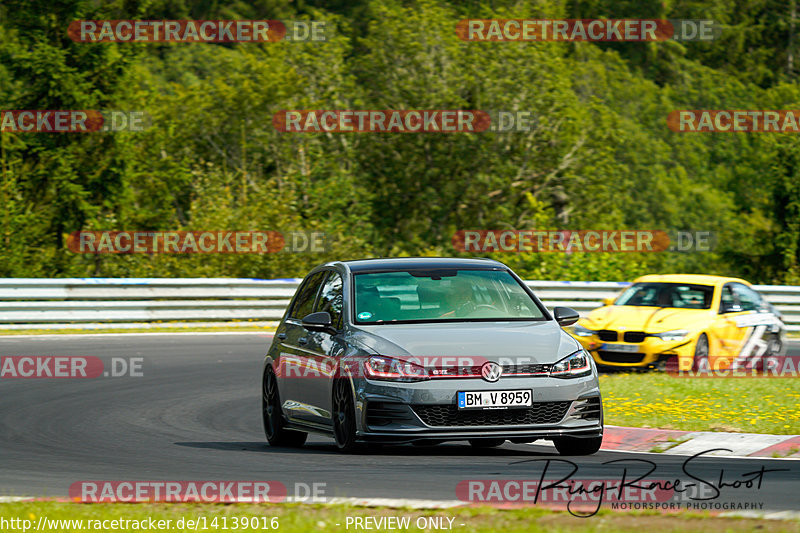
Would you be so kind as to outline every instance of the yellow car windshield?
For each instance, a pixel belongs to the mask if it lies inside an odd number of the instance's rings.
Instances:
[[[631,306],[660,307],[692,309],[710,309],[712,301],[714,288],[711,286],[691,284],[657,282],[650,282],[646,283],[637,283],[628,288],[615,303],[615,305]]]

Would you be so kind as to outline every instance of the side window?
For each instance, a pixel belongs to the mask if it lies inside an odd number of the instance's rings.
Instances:
[[[727,312],[736,302],[731,288],[731,284],[726,284],[722,289],[721,299],[720,304],[719,313],[721,314]]]
[[[316,311],[326,311],[332,316],[332,323],[337,329],[341,328],[342,313],[343,305],[343,284],[342,277],[336,272],[331,272],[326,281],[322,287]]]
[[[325,271],[316,273],[307,279],[300,288],[297,295],[289,318],[300,320],[307,315],[313,312],[313,308],[318,291],[326,273]]]
[[[758,310],[761,306],[761,298],[755,291],[744,285],[739,283],[733,283],[731,285],[733,292],[739,303],[743,311],[753,311]]]

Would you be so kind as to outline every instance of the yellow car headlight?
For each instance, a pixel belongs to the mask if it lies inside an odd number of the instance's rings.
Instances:
[[[577,324],[573,326],[572,333],[576,336],[586,337],[591,336],[596,332]]]
[[[664,332],[660,333],[650,334],[650,336],[656,337],[662,340],[667,341],[678,341],[682,339],[688,335],[688,330],[671,330]]]

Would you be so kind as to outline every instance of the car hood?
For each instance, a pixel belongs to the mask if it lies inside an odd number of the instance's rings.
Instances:
[[[580,349],[580,345],[553,320],[541,322],[466,322],[452,323],[376,325],[358,328],[354,338],[371,352],[388,356],[433,357],[473,357],[501,363],[553,363]]]
[[[580,325],[590,329],[597,330],[607,329],[612,330],[641,331],[648,333],[655,333],[679,329],[692,329],[710,317],[710,310],[624,306],[611,305],[603,307],[592,311],[589,316],[579,321]]]

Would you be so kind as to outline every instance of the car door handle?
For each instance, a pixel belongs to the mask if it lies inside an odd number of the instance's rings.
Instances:
[[[302,337],[298,339],[298,344],[303,345],[307,344],[308,340],[306,337]]]
[[[279,333],[278,335],[277,333],[277,338],[281,340],[285,340],[287,336],[286,333]]]

